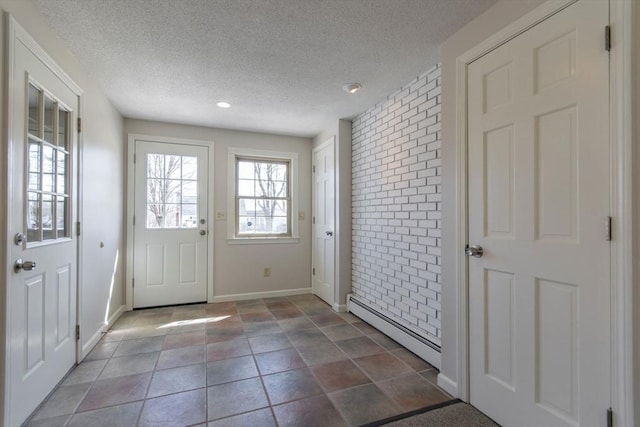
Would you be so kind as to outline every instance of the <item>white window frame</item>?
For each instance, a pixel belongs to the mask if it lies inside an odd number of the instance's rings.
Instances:
[[[231,147],[228,150],[228,161],[227,168],[228,172],[227,193],[227,242],[230,244],[254,244],[277,243],[299,243],[299,232],[298,203],[298,153]],[[244,157],[268,160],[279,160],[289,162],[290,174],[289,180],[290,202],[290,225],[291,235],[258,236],[242,235],[236,235],[237,210],[236,203],[236,193],[237,189],[236,180],[237,175],[236,170],[238,157]]]

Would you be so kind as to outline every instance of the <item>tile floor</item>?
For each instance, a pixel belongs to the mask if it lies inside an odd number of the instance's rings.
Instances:
[[[126,313],[102,339],[84,361],[76,367],[33,415],[27,426],[245,426],[357,426],[448,400],[449,396],[435,385],[437,370],[372,327],[349,313],[336,313],[314,295],[160,308]]]

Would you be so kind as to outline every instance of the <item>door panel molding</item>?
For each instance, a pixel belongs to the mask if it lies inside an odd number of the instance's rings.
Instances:
[[[214,242],[215,236],[214,231],[215,227],[214,216],[214,162],[215,158],[214,153],[215,145],[213,141],[166,137],[132,133],[128,135],[127,144],[127,189],[126,236],[125,305],[127,311],[131,311],[133,307],[133,280],[134,228],[133,220],[134,212],[135,177],[135,165],[134,158],[136,141],[146,141],[162,143],[208,147],[208,176],[207,183],[209,190],[209,195],[207,203],[207,221],[208,227],[207,252],[207,303],[213,303],[215,294],[214,279]],[[140,223],[144,219],[138,218],[136,223]]]
[[[610,0],[610,23],[614,29],[615,39],[610,55],[611,132],[612,150],[611,179],[612,183],[611,210],[614,219],[611,261],[612,274],[611,281],[611,333],[612,389],[611,402],[617,426],[630,426],[640,422],[640,408],[635,408],[635,393],[640,393],[633,385],[640,379],[640,363],[635,360],[640,349],[640,327],[633,325],[639,316],[640,295],[633,293],[634,284],[640,276],[639,268],[634,268],[634,261],[638,257],[632,243],[640,237],[639,231],[634,235],[633,222],[640,220],[637,211],[640,199],[634,186],[633,164],[640,156],[640,152],[633,150],[634,129],[633,116],[640,101],[640,90],[634,94],[633,73],[634,59],[640,52],[634,41],[638,31],[632,24],[640,19],[640,6],[634,2]],[[468,67],[471,63],[549,17],[568,7],[578,0],[547,1],[546,2],[463,54],[456,59],[456,104],[455,219],[455,269],[453,273],[456,289],[457,378],[455,382],[440,373],[439,383],[465,401],[469,401],[469,299],[467,258],[464,251],[468,236],[467,110],[468,106],[467,91]]]

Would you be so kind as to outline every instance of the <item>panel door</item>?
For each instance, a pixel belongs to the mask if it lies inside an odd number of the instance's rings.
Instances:
[[[471,64],[468,73],[469,175],[469,244],[484,247],[484,257],[469,257],[470,363],[471,402],[503,426],[604,426],[606,411],[610,404],[610,308],[610,247],[603,228],[610,211],[610,172],[608,55],[603,46],[604,28],[608,21],[608,1],[580,1],[556,14]]]
[[[135,308],[202,302],[207,301],[207,272],[208,226],[207,222],[208,178],[208,147],[149,141],[135,140],[135,178],[134,273],[133,304]]]
[[[13,68],[13,93],[12,100],[10,188],[10,219],[11,256],[14,264],[8,290],[8,395],[5,400],[5,409],[8,413],[8,425],[20,425],[73,366],[76,361],[76,342],[75,338],[77,286],[77,241],[72,232],[72,225],[76,221],[77,203],[76,195],[77,135],[75,126],[79,103],[79,88],[69,86],[67,78],[54,71],[20,39],[16,38]]]
[[[314,152],[314,179],[313,234],[314,238],[312,288],[314,293],[333,307],[335,292],[335,173],[335,164],[334,143],[332,139],[319,150]]]

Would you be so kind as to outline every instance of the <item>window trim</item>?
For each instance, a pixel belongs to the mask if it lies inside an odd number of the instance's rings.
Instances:
[[[232,244],[258,244],[281,243],[299,243],[298,202],[298,153],[231,147],[229,147],[228,154],[227,213],[227,243]],[[259,160],[284,161],[289,162],[289,195],[290,201],[289,205],[290,215],[290,234],[271,235],[267,236],[263,235],[237,235],[236,228],[238,219],[237,210],[237,158],[243,158]]]

